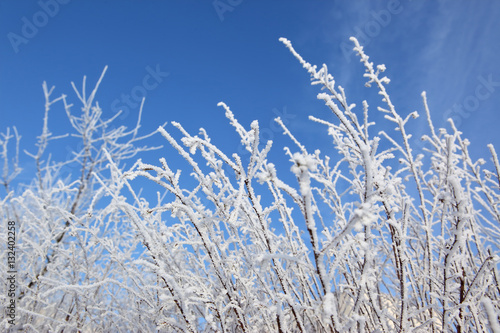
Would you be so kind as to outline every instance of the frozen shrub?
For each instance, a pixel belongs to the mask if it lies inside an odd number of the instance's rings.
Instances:
[[[483,168],[485,160],[472,161],[468,149],[469,144],[450,120],[451,132],[434,128],[424,92],[422,98],[429,134],[422,136],[429,148],[415,154],[406,125],[420,114],[401,115],[390,99],[384,65],[374,65],[353,37],[354,49],[365,68],[366,86],[378,89],[381,100],[362,101],[361,110],[349,102],[345,90],[337,84],[325,65],[318,69],[304,60],[286,39],[280,39],[312,77],[312,84],[322,87],[318,97],[335,116],[335,122],[309,117],[330,134],[334,149],[330,156],[301,144],[278,117],[276,121],[294,146],[284,148],[291,165],[278,167],[267,158],[273,142],[259,143],[259,125],[255,120],[248,129],[238,122],[227,104],[219,103],[250,156],[246,163],[237,153],[230,156],[214,145],[203,128],[198,135],[189,134],[179,123],[172,123],[175,131],[161,125],[158,131],[191,167],[181,172],[163,157],[157,165],[138,162],[126,171],[120,161],[135,156],[141,149],[134,148],[138,129],[107,131],[98,106],[91,107],[97,86],[89,98],[79,95],[84,106],[81,118],[71,114],[65,96],[61,97],[74,128],[85,144],[74,160],[82,167],[78,179],[60,180],[57,173],[62,164],[42,163],[42,156],[50,136],[46,119],[35,160],[39,171],[34,183],[17,192],[6,187],[6,198],[1,198],[0,212],[4,218],[20,221],[20,280],[19,311],[25,330],[231,332],[445,332],[498,331],[499,296],[498,247],[500,240],[500,163],[491,145],[493,172]],[[2,183],[7,184],[20,172],[16,162],[7,162],[8,140],[14,137],[8,131],[0,142],[5,163]],[[147,178],[158,191],[157,202],[148,202],[134,184],[136,177]],[[370,105],[383,114],[388,124],[375,124],[369,120]],[[286,183],[284,173],[293,174],[297,181]],[[48,108],[53,103],[45,87]],[[390,133],[387,125],[397,128]]]

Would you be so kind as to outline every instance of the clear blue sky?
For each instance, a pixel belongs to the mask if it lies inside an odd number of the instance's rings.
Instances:
[[[239,144],[217,103],[224,100],[246,127],[255,118],[266,131],[265,139],[272,138],[276,143],[274,153],[282,155],[282,145],[291,145],[270,122],[279,114],[288,120],[291,128],[311,149],[328,147],[328,143],[317,139],[318,126],[308,123],[308,114],[329,119],[333,117],[317,98],[318,88],[310,86],[308,74],[278,40],[280,36],[290,39],[298,52],[309,62],[319,65],[326,63],[339,84],[345,87],[350,101],[360,106],[363,99],[374,97],[376,91],[365,88],[361,76],[364,70],[350,49],[349,36],[357,36],[374,63],[386,63],[388,77],[392,80],[388,89],[399,111],[404,114],[417,110],[424,116],[420,93],[426,89],[436,127],[445,126],[445,117],[453,117],[458,126],[471,141],[476,158],[487,153],[486,144],[493,143],[500,152],[499,122],[500,118],[500,1],[412,1],[406,0],[386,2],[350,1],[265,1],[231,0],[206,1],[52,0],[31,1],[1,0],[0,5],[0,131],[15,125],[23,136],[22,148],[33,152],[36,137],[41,131],[44,103],[41,85],[43,81],[56,86],[54,96],[65,93],[77,107],[78,103],[70,85],[73,80],[79,87],[85,74],[89,87],[94,84],[105,66],[109,68],[97,97],[106,118],[124,106],[128,109],[117,124],[134,125],[138,111],[134,97],[147,93],[143,119],[143,133],[153,130],[166,121],[180,121],[190,132],[204,126],[216,144],[237,152]],[[69,124],[60,104],[51,114],[50,128],[55,135],[67,132]],[[417,131],[426,126],[423,117],[414,126]],[[379,119],[373,104],[372,119]]]

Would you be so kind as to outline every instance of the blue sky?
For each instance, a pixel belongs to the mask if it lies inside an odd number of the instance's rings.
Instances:
[[[350,101],[360,106],[363,99],[378,100],[375,90],[365,88],[362,76],[364,69],[350,49],[349,36],[357,36],[374,63],[385,63],[391,82],[388,89],[399,112],[404,115],[415,110],[424,115],[420,92],[426,90],[436,127],[446,126],[445,118],[452,117],[465,137],[471,138],[474,158],[489,157],[485,144],[492,143],[500,150],[500,136],[498,132],[500,96],[500,19],[500,1],[414,1],[406,0],[385,2],[351,1],[265,1],[231,0],[202,1],[56,0],[27,1],[3,0],[0,4],[0,132],[9,126],[16,126],[23,137],[21,148],[33,152],[36,137],[41,131],[44,103],[41,85],[43,81],[56,86],[54,96],[66,93],[77,108],[79,104],[69,83],[73,81],[80,87],[83,75],[87,75],[88,90],[95,83],[105,66],[109,67],[97,97],[105,117],[110,117],[121,108],[126,110],[116,125],[134,126],[139,108],[134,100],[147,93],[143,117],[143,133],[154,130],[166,121],[178,121],[195,134],[199,127],[205,127],[215,143],[228,151],[238,151],[239,143],[217,102],[224,101],[246,127],[256,118],[265,130],[265,138],[275,140],[274,154],[283,156],[282,146],[291,144],[272,124],[272,119],[279,115],[287,120],[292,131],[311,149],[331,147],[328,138],[318,134],[318,127],[307,120],[308,114],[329,119],[333,117],[317,98],[318,88],[310,86],[308,74],[278,39],[285,36],[308,62],[319,65],[326,63],[339,84],[345,87]],[[70,126],[60,104],[52,111],[49,127],[54,134],[65,134]],[[425,130],[426,123],[422,117],[411,125],[418,132]],[[167,152],[150,155],[152,164]],[[372,119],[381,120],[373,104]],[[28,159],[23,156],[23,166],[29,171]],[[152,143],[166,143],[159,135]],[[67,144],[63,144],[57,152],[65,151]]]

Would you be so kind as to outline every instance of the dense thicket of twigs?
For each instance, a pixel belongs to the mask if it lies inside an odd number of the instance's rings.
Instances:
[[[365,68],[366,85],[377,88],[382,100],[370,101],[396,131],[389,132],[387,124],[370,123],[368,101],[363,101],[361,109],[348,102],[347,95],[328,72],[326,67],[311,66],[293,49],[289,40],[281,39],[324,92],[317,95],[335,115],[335,122],[309,117],[330,134],[334,147],[329,156],[301,145],[280,119],[275,119],[294,146],[285,150],[291,161],[290,166],[274,166],[267,157],[273,142],[261,143],[257,121],[248,129],[239,123],[225,103],[219,103],[251,158],[244,160],[236,154],[229,156],[212,144],[205,130],[193,136],[176,122],[177,135],[162,126],[157,130],[191,167],[182,173],[165,158],[157,166],[139,161],[126,171],[123,162],[152,147],[138,147],[140,120],[132,131],[111,126],[114,119],[102,120],[100,107],[94,100],[100,80],[89,96],[75,88],[83,109],[76,115],[64,95],[55,99],[45,84],[46,112],[34,159],[37,172],[32,182],[23,185],[14,178],[22,172],[18,165],[19,143],[17,132],[8,130],[0,137],[0,156],[4,164],[1,180],[6,194],[0,198],[0,214],[2,221],[13,220],[18,224],[17,258],[18,268],[17,325],[27,332],[115,331],[244,332],[456,332],[500,332],[498,320],[500,294],[498,245],[500,241],[500,163],[491,145],[492,171],[483,168],[485,160],[472,161],[468,151],[469,143],[450,121],[451,132],[434,129],[425,97],[423,103],[428,124],[427,149],[415,154],[405,125],[419,114],[400,116],[386,89],[390,79],[382,76],[385,65],[374,66],[354,38],[355,49]],[[54,137],[49,130],[49,111],[55,102],[63,102],[73,133],[82,143],[69,161],[51,161],[48,146]],[[146,178],[159,190],[156,202],[147,202],[133,183],[136,177]],[[281,176],[289,170],[297,177],[293,183],[286,183]],[[80,167],[76,175],[62,172],[68,165]],[[7,319],[2,311],[2,327],[8,327]],[[5,261],[5,242],[2,242],[2,265]],[[6,305],[6,292],[2,291],[0,298]],[[1,237],[7,237],[3,221]]]

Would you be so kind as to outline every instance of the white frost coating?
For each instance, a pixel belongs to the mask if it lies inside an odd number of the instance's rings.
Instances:
[[[310,191],[310,182],[309,171],[313,172],[316,171],[317,163],[313,155],[306,155],[298,152],[293,155],[291,160],[294,164],[292,165],[291,170],[297,177],[299,179],[300,191],[303,196],[307,195]]]
[[[354,210],[353,220],[355,221],[354,223],[354,227],[356,231],[362,231],[364,227],[369,226],[369,225],[377,220],[377,218],[375,214],[373,214],[373,208],[371,204],[367,203],[362,203],[360,207]]]
[[[332,316],[333,315],[336,313],[335,308],[335,298],[333,293],[329,292],[325,294],[323,300],[323,308],[324,314],[328,317]]]
[[[489,326],[493,333],[500,333],[500,324],[498,318],[499,316],[493,305],[491,300],[488,297],[484,296],[481,300],[481,302],[484,308],[488,318],[489,322]]]

